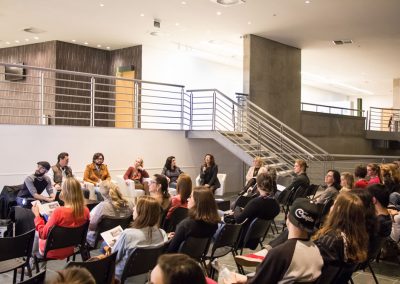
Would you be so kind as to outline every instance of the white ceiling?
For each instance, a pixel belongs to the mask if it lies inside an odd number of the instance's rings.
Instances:
[[[170,48],[180,48],[209,59],[241,67],[243,53],[241,35],[254,34],[297,47],[302,49],[302,70],[304,82],[321,88],[330,89],[351,95],[391,95],[394,78],[400,78],[400,0],[310,0],[309,5],[303,0],[247,0],[247,3],[229,7],[220,6],[209,0],[66,0],[0,0],[0,48],[51,40],[58,40],[70,42],[74,39],[78,45],[87,42],[88,46],[115,49],[141,44]],[[338,39],[351,39],[354,43],[350,45],[334,46],[331,41]],[[29,27],[33,27],[46,31],[39,34],[30,34],[21,30]],[[153,19],[160,19],[161,28],[157,29],[153,27]],[[161,36],[156,37],[149,34],[157,30],[161,32]]]

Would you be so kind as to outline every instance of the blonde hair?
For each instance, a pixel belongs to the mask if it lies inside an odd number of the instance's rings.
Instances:
[[[260,156],[256,156],[254,159],[254,162],[258,163],[260,166],[260,168],[264,166],[264,162]]]
[[[301,159],[296,159],[295,162],[296,163],[300,166],[301,170],[301,171],[305,173],[307,168],[308,168],[308,166],[306,162],[307,161],[305,161]]]
[[[84,213],[84,199],[82,191],[80,182],[76,179],[72,177],[69,177],[63,182],[60,197],[65,203],[67,205],[71,207],[73,212],[73,216],[76,218],[80,218],[83,217]]]
[[[118,209],[120,209],[127,206],[128,205],[128,201],[124,198],[123,198],[122,194],[119,189],[119,187],[115,184],[107,180],[101,182],[100,187],[100,191],[103,196],[107,199],[110,199],[112,205]]]
[[[96,282],[92,275],[86,268],[80,267],[75,267],[73,266],[56,272],[58,274],[49,281],[44,282],[50,284],[96,284]]]
[[[346,182],[347,188],[349,189],[353,189],[354,187],[354,178],[353,174],[352,174],[349,172],[342,172],[341,175]]]

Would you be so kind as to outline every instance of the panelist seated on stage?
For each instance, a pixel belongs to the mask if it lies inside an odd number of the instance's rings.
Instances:
[[[123,177],[127,186],[128,186],[132,183],[134,183],[134,189],[143,189],[148,195],[148,183],[143,179],[149,178],[149,176],[148,172],[144,169],[143,164],[143,159],[138,157],[135,161],[134,165],[129,167],[127,171],[125,173]]]
[[[92,163],[87,165],[84,174],[84,182],[92,183],[93,185],[97,186],[104,180],[111,180],[111,176],[110,175],[106,164],[104,164],[104,155],[101,153],[94,153]]]
[[[50,178],[51,180],[52,186],[55,190],[60,191],[61,187],[62,181],[69,177],[73,177],[72,170],[68,165],[69,161],[69,154],[65,152],[63,152],[58,155],[57,159],[57,163],[51,167],[47,174]]]
[[[37,163],[37,169],[34,174],[28,176],[25,180],[22,189],[18,193],[17,200],[17,204],[24,207],[31,208],[31,201],[37,200],[47,202],[51,202],[55,200],[55,195],[52,187],[50,178],[46,174],[50,168],[50,164],[46,161],[41,161]],[[45,190],[49,196],[48,197],[41,195]]]

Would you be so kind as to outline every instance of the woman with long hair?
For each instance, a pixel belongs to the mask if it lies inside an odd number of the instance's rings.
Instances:
[[[192,192],[188,200],[189,216],[179,223],[173,236],[170,244],[168,248],[168,252],[177,252],[182,242],[186,240],[188,237],[207,238],[211,238],[217,229],[220,218],[217,211],[217,206],[212,193],[208,188],[202,187],[195,187]]]
[[[133,212],[133,218],[134,220],[130,228],[125,229],[120,236],[115,244],[112,248],[113,251],[118,251],[116,258],[116,263],[115,274],[118,279],[122,276],[123,270],[133,250],[138,247],[155,246],[160,245],[167,241],[167,236],[165,232],[158,227],[160,215],[160,207],[158,201],[154,198],[150,196],[142,196],[138,198],[137,204]]]
[[[218,172],[218,166],[216,165],[214,156],[211,154],[206,154],[204,158],[204,162],[200,169],[200,185],[201,185],[208,188],[214,193],[216,189],[217,189],[221,186],[217,176]]]
[[[354,187],[354,175],[349,172],[342,172],[340,177],[341,181],[340,186],[341,184],[341,192],[344,191],[349,191],[353,189]]]
[[[87,236],[87,242],[93,247],[96,236],[96,232],[97,226],[100,222],[104,216],[111,217],[125,218],[132,215],[133,209],[133,205],[124,198],[123,198],[118,186],[111,182],[106,180],[100,183],[100,192],[104,200],[97,205],[91,210],[90,215],[90,219],[89,230]]]
[[[325,190],[317,197],[315,202],[318,204],[325,204],[330,200],[334,198],[338,195],[339,191],[341,188],[340,182],[341,182],[340,178],[340,174],[338,171],[334,170],[328,170],[325,176]]]
[[[154,179],[149,180],[149,188],[150,196],[153,196],[159,203],[163,211],[165,211],[170,207],[171,201],[171,197],[168,190],[168,183],[167,179],[164,175],[156,174],[155,174],[153,178]]]
[[[176,208],[180,207],[187,208],[188,204],[188,199],[190,196],[192,189],[192,181],[189,175],[183,173],[178,177],[176,190],[177,188],[177,195],[172,197],[171,200],[171,205],[168,211],[166,218],[169,219],[172,213]]]
[[[177,188],[176,187],[177,180],[180,174],[183,173],[180,168],[176,165],[176,158],[173,156],[169,156],[166,160],[165,164],[161,173],[161,174],[165,176],[169,179],[168,184],[169,182],[169,187],[173,188]]]
[[[369,178],[368,183],[369,184],[380,184],[382,183],[382,179],[381,174],[380,167],[378,164],[374,163],[371,163],[367,165],[367,174]]]
[[[36,230],[39,238],[39,252],[43,255],[48,235],[53,226],[58,226],[72,228],[81,226],[89,221],[89,209],[85,206],[83,194],[81,189],[81,185],[79,181],[72,177],[65,179],[62,185],[62,189],[60,195],[60,199],[64,202],[64,206],[56,208],[51,215],[46,223],[39,213],[39,207],[35,204],[32,208],[32,212],[34,213],[35,217],[34,221]],[[63,259],[73,254],[74,250],[74,246],[65,248],[52,250],[47,253],[47,258]]]
[[[321,229],[317,231],[313,238],[319,248],[324,261],[324,265],[353,264],[362,263],[367,259],[369,238],[367,233],[365,207],[363,202],[360,197],[353,193],[349,192],[342,192],[337,197]]]

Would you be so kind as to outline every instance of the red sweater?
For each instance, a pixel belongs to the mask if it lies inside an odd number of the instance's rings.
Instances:
[[[54,226],[68,227],[71,228],[78,227],[82,225],[89,220],[90,216],[89,210],[85,205],[84,210],[84,216],[78,219],[74,219],[72,212],[72,208],[60,207],[56,208],[46,224],[42,217],[35,217],[34,221],[36,230],[39,235],[39,251],[43,255],[45,247],[47,238],[51,228]],[[67,248],[57,249],[48,252],[47,257],[57,259],[63,259],[73,254],[74,247],[69,247]]]
[[[174,210],[179,207],[188,208],[188,204],[186,201],[182,206],[181,201],[181,197],[180,195],[176,195],[171,198],[171,205],[167,214],[166,218],[169,220]]]

